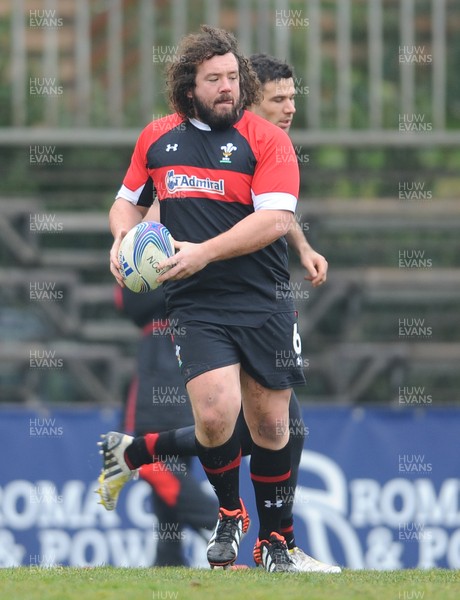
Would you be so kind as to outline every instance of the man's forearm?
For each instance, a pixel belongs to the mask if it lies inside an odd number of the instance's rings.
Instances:
[[[147,211],[146,208],[135,205],[125,199],[118,197],[112,206],[109,213],[109,225],[114,238],[119,237],[120,233],[129,231],[129,230],[140,222]]]
[[[299,224],[296,221],[287,234],[286,239],[290,247],[294,249],[298,255],[301,265],[306,269],[308,274],[304,278],[312,282],[312,286],[316,287],[326,281],[328,266],[327,259],[313,249],[307,240]]]
[[[270,244],[286,234],[293,222],[293,213],[285,210],[259,210],[238,222],[228,231],[202,243],[209,262],[228,259],[257,251]]]
[[[285,236],[287,242],[290,247],[294,249],[300,257],[302,251],[311,250],[311,247],[306,238],[300,225],[293,219],[293,223],[292,226]]]

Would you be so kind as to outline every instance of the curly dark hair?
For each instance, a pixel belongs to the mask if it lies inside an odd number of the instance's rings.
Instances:
[[[248,59],[240,52],[236,38],[233,34],[225,30],[201,24],[200,33],[190,34],[182,38],[178,52],[177,60],[171,62],[166,70],[168,98],[172,107],[179,115],[191,118],[195,116],[192,99],[187,97],[187,93],[195,87],[197,66],[217,55],[221,56],[231,52],[238,61],[240,90],[240,104],[243,109],[260,101],[260,83]]]

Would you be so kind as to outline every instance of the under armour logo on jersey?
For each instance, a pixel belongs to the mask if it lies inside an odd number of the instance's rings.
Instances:
[[[173,144],[168,144],[166,148],[166,151],[169,152],[170,150],[175,151],[177,151],[178,145],[177,143]]]
[[[223,155],[222,160],[221,158],[220,163],[231,163],[231,156],[233,152],[237,150],[237,147],[235,146],[230,142],[225,145],[221,146],[221,148]]]
[[[283,501],[280,499],[274,502],[267,500],[264,501],[265,507],[268,508],[274,507],[281,508],[283,505]]]

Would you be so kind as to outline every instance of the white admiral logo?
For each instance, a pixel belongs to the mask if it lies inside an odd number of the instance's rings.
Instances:
[[[194,175],[192,177],[185,174],[175,174],[174,170],[172,169],[167,172],[165,180],[167,188],[170,193],[175,193],[185,191],[207,191],[221,195],[225,195],[224,183],[224,179],[212,180],[208,177],[202,179]]]

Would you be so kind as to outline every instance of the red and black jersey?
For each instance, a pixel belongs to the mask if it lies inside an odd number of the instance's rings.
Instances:
[[[118,196],[138,205],[151,206],[154,187],[160,204],[161,221],[176,240],[198,243],[219,235],[256,210],[276,209],[295,212],[299,186],[299,173],[296,156],[291,141],[284,131],[249,111],[243,111],[238,121],[225,131],[211,130],[209,126],[194,119],[183,119],[176,114],[154,121],[143,130],[134,149],[131,163]],[[248,255],[211,263],[188,279],[164,283],[168,314],[176,314],[186,320],[200,320],[225,324],[258,326],[272,313],[294,310],[286,291],[289,287],[286,240],[282,237],[268,246]]]

